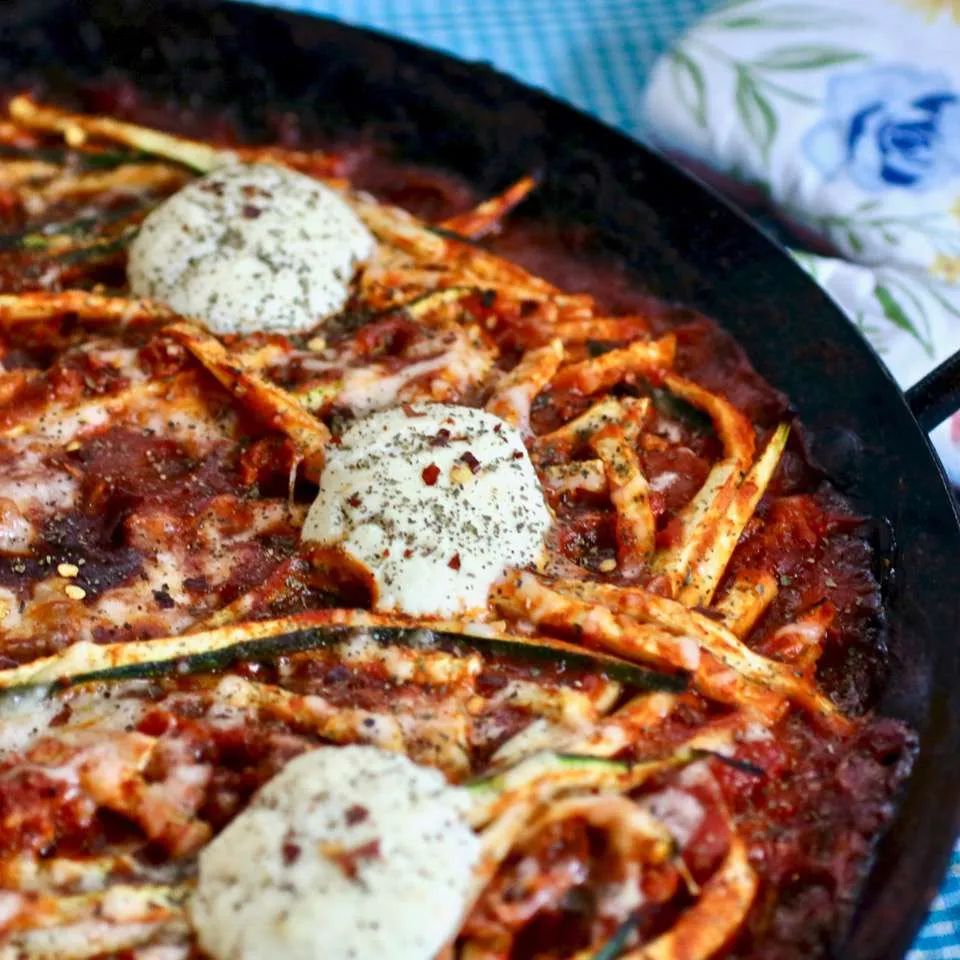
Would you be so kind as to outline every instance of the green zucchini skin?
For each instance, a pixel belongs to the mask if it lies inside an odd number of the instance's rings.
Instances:
[[[96,256],[105,256],[127,247],[140,230],[139,224],[133,223],[123,225],[112,233],[101,234],[94,232],[94,227],[106,225],[114,226],[135,215],[144,208],[140,202],[126,203],[109,217],[100,219],[84,216],[52,225],[43,232],[30,231],[0,235],[0,251],[18,250],[39,253],[47,252],[54,243],[65,238],[71,238],[74,245],[53,255],[61,262],[74,263]]]
[[[631,766],[626,762],[597,756],[550,751],[536,756],[540,761],[536,773],[545,773],[562,769],[576,769],[606,771],[617,774],[626,774]],[[522,760],[512,767],[470,779],[464,786],[477,795],[490,791],[498,792],[504,780],[511,772],[516,770],[526,762]]]
[[[451,641],[481,647],[491,652],[520,660],[537,661],[568,665],[575,668],[598,669],[608,677],[643,691],[683,692],[689,684],[685,675],[669,674],[625,663],[610,662],[594,656],[587,651],[580,653],[560,651],[550,647],[515,643],[505,638],[487,638],[437,632],[435,636],[442,641]]]
[[[59,683],[67,686],[100,681],[119,681],[129,679],[147,679],[194,674],[215,673],[242,661],[271,660],[283,655],[331,646],[345,637],[349,630],[333,628],[308,628],[257,640],[245,641],[212,651],[163,660],[132,664],[78,674]]]
[[[61,262],[68,264],[75,264],[98,258],[106,258],[127,248],[139,232],[139,226],[131,226],[116,236],[99,239],[64,253],[57,257]]]
[[[653,403],[658,412],[666,416],[680,421],[698,433],[713,432],[713,423],[709,416],[685,400],[662,388],[654,388],[650,391]]]
[[[67,147],[16,147],[4,144],[0,148],[0,159],[19,160],[32,160],[65,166],[68,160],[75,164],[78,172],[114,169],[122,165],[138,163],[156,163],[158,158],[145,152],[136,150],[107,149],[84,151],[77,151]]]
[[[616,960],[625,950],[630,934],[639,923],[642,915],[639,909],[632,912],[620,925],[609,940],[593,955],[592,960]]]
[[[332,646],[361,629],[381,644],[410,642],[416,634],[420,643],[424,628],[361,627],[343,626],[339,627],[313,627],[250,641],[244,641],[212,651],[156,661],[131,664],[77,674],[56,682],[54,686],[67,686],[95,682],[105,682],[219,672],[241,661],[275,659],[279,656]],[[427,630],[440,644],[451,644],[456,652],[479,649],[521,660],[568,665],[572,667],[598,670],[610,678],[640,690],[678,692],[686,689],[687,681],[683,675],[667,674],[628,664],[612,663],[588,653],[560,651],[547,646],[513,642],[503,638],[491,638]]]

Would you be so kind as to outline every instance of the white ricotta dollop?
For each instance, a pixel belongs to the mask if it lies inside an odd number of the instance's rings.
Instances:
[[[374,609],[417,615],[452,616],[485,607],[490,587],[508,568],[539,562],[544,550],[544,536],[552,520],[538,478],[518,431],[494,415],[478,409],[446,404],[424,404],[378,411],[354,423],[328,451],[317,497],[306,516],[302,539],[342,552],[369,572],[374,588]]]
[[[305,331],[344,306],[355,266],[371,254],[376,241],[339,194],[309,176],[271,164],[228,164],[190,183],[149,213],[129,250],[128,277],[132,293],[164,302],[178,312],[202,319],[212,331],[222,334],[261,331]]]
[[[323,747],[295,758],[255,796],[250,805],[200,854],[198,886],[190,908],[200,946],[217,960],[346,960],[380,957],[395,960],[431,960],[460,927],[480,843],[463,818],[469,802],[465,791],[447,784],[438,771],[416,765],[406,757],[366,746]]]

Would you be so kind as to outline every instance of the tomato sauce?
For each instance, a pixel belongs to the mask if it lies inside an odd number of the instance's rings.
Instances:
[[[753,521],[744,532],[719,592],[744,570],[770,570],[777,579],[777,596],[745,641],[762,654],[777,652],[778,630],[821,603],[833,611],[816,669],[818,682],[856,721],[853,735],[826,732],[804,714],[791,711],[774,731],[741,739],[734,758],[706,760],[761,884],[745,925],[725,956],[790,960],[825,955],[855,900],[873,841],[892,815],[894,797],[910,766],[914,736],[901,725],[870,713],[887,670],[883,607],[867,525],[811,465],[795,435]],[[61,457],[55,466],[74,472],[82,485],[78,508],[45,524],[32,557],[0,557],[0,584],[24,595],[52,563],[84,561],[78,582],[93,600],[104,591],[142,576],[148,552],[142,545],[152,524],[172,523],[171,538],[190,544],[208,513],[239,530],[253,520],[245,501],[263,495],[284,497],[293,453],[281,438],[242,429],[240,441],[199,458],[174,441],[116,425]],[[677,369],[726,397],[755,423],[761,443],[789,413],[787,399],[757,375],[742,349],[714,322],[683,306],[653,300],[624,265],[594,255],[584,227],[524,221],[522,211],[488,241],[489,248],[573,292],[589,292],[611,313],[639,314],[653,332],[677,335]],[[588,888],[603,879],[605,855],[596,832],[574,820],[547,832],[524,855],[537,869],[543,902],[527,916],[511,960],[566,955],[584,938]],[[214,827],[225,823],[284,762],[311,742],[301,732],[278,723],[239,731],[170,712],[160,703],[139,725],[145,734],[189,727],[198,759],[214,767],[200,812]],[[641,463],[652,488],[659,546],[676,536],[675,516],[702,484],[721,447],[708,421],[647,383],[626,383],[619,392],[652,397],[654,434],[670,441],[641,450]],[[61,350],[71,331],[52,330],[48,342],[18,343],[3,359],[8,370],[22,370],[4,416],[20,417],[52,396],[76,402],[124,388],[122,374]],[[468,184],[446,173],[399,163],[367,145],[345,148],[342,164],[355,185],[434,221],[463,210],[477,200]],[[0,823],[22,808],[34,811],[0,839],[4,849],[45,852],[54,837],[96,836],[93,810],[66,800],[59,784],[40,775],[16,775],[0,791]],[[291,690],[372,711],[398,698],[429,707],[431,699],[370,669],[356,670],[315,657],[239,667],[266,678],[282,667]],[[556,497],[557,544],[564,557],[597,573],[617,547],[612,512],[587,497]],[[215,598],[221,606],[260,583],[296,552],[296,529],[281,525],[250,543]],[[347,332],[361,356],[388,360],[405,349],[418,330],[407,319],[392,315]],[[680,710],[656,736],[633,746],[630,759],[643,760],[725,714],[701,700]],[[584,411],[591,400],[568,390],[542,394],[530,414],[534,432],[548,431]],[[729,840],[721,826],[708,818],[690,840],[686,863],[694,877],[708,877]],[[472,923],[483,926],[486,912],[529,910],[519,861],[509,863]],[[650,905],[637,929],[652,936],[677,916],[674,883],[653,871],[645,880]],[[478,683],[489,696],[520,676],[574,684],[579,678],[489,657]],[[141,106],[132,90],[96,90],[93,106],[170,127],[170,117]],[[0,289],[34,285],[43,258],[24,252],[4,263]],[[507,704],[484,722],[499,732],[484,745],[485,756],[529,721],[529,714]],[[64,611],[56,608],[46,640],[6,654],[13,662],[57,649],[70,640],[54,626]],[[320,593],[299,592],[269,609],[273,615],[334,602]],[[155,374],[173,375],[183,362],[145,346],[139,360]],[[210,586],[199,572],[188,588],[199,604]],[[23,213],[7,211],[4,229],[23,225]],[[96,269],[98,279],[117,267],[108,256]],[[500,344],[506,357],[517,352],[506,331]],[[125,639],[136,635],[121,629],[99,640]],[[479,301],[469,306],[480,317],[489,306]],[[233,133],[225,122],[219,131],[227,141]],[[600,865],[592,878],[585,864]]]
[[[736,757],[756,764],[757,771],[745,772],[720,761],[710,762],[737,827],[749,844],[751,863],[763,879],[744,930],[730,950],[729,957],[799,960],[828,953],[853,907],[874,838],[892,816],[897,789],[909,771],[915,745],[913,734],[898,722],[870,716],[870,706],[881,689],[887,667],[882,603],[868,526],[806,459],[801,444],[793,439],[756,514],[761,521],[748,526],[726,574],[725,585],[746,568],[775,570],[779,594],[747,639],[759,652],[766,652],[775,631],[815,604],[828,600],[836,609],[818,668],[818,681],[843,708],[862,715],[858,733],[848,740],[815,729],[807,717],[794,713],[777,729],[776,738],[740,745]],[[735,403],[763,432],[788,416],[788,400],[754,371],[743,349],[711,320],[685,307],[653,300],[641,290],[625,266],[596,257],[582,228],[522,221],[522,208],[488,244],[491,249],[572,292],[588,292],[612,312],[641,313],[654,332],[672,331],[678,338],[677,368]],[[670,537],[670,519],[700,486],[719,449],[708,425],[683,410],[663,411],[679,447],[642,453],[643,467],[654,484],[667,473],[677,474],[658,505],[658,545]],[[561,506],[561,549],[591,566],[614,553],[611,514],[583,502]],[[513,956],[519,960],[577,935],[576,896],[566,896],[526,928]],[[534,428],[540,433],[581,412],[586,401],[543,394],[533,412]],[[417,176],[412,194],[405,193],[402,167],[392,178],[376,162],[369,182],[395,203],[414,205],[423,198],[425,178]],[[432,215],[445,217],[464,205],[463,184],[438,173],[434,192],[423,202]],[[557,840],[540,861],[543,871],[561,870],[566,842]],[[690,735],[706,717],[699,715],[673,727],[675,743]],[[703,856],[710,856],[702,838],[693,840]],[[657,928],[654,916],[644,924],[648,934]]]

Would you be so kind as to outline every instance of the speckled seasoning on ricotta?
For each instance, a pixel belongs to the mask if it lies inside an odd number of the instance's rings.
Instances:
[[[339,194],[308,176],[271,164],[228,164],[189,184],[149,213],[130,249],[127,274],[132,292],[164,302],[178,312],[201,319],[212,331],[222,334],[272,330],[289,332],[309,330],[345,305],[355,267],[372,253],[376,241]]]
[[[423,404],[380,411],[356,422],[329,449],[317,496],[303,525],[303,540],[343,552],[369,572],[375,593],[374,609],[418,615],[453,615],[484,607],[490,587],[508,568],[538,563],[551,517],[533,466],[518,432],[494,415],[478,409],[446,404]]]
[[[448,785],[438,771],[416,765],[406,757],[366,746],[322,747],[295,758],[254,797],[252,803],[200,854],[198,887],[190,909],[201,947],[217,960],[359,960],[364,957],[395,960],[431,960],[460,927],[480,843],[464,819],[469,800],[464,790]]]

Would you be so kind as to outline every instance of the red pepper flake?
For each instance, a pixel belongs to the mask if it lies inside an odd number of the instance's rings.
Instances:
[[[524,453],[519,450],[515,450],[512,455],[512,459],[516,460],[524,458]]]
[[[283,862],[285,866],[292,866],[299,858],[302,851],[299,845],[289,840],[285,840],[281,848]]]
[[[241,186],[241,191],[246,199],[253,199],[258,197],[270,199],[274,196],[270,191],[254,184],[247,184]]]
[[[435,485],[440,474],[440,468],[435,464],[432,463],[425,468],[424,468],[421,475],[423,480],[426,485],[431,486]]]
[[[472,452],[466,451],[459,459],[466,464],[474,475],[480,471],[481,466],[479,461]]]
[[[410,559],[414,554],[413,548],[406,548],[403,553],[403,559]]]
[[[355,880],[358,874],[360,862],[364,860],[377,859],[381,856],[379,839],[374,839],[353,849],[345,849],[333,844],[321,847],[321,852],[330,859],[334,861],[348,879]]]
[[[431,446],[438,447],[443,447],[448,445],[451,435],[451,431],[446,428],[441,428],[435,436],[431,440]]]
[[[352,494],[347,500],[348,505],[355,509],[360,507],[362,503],[361,498],[356,494]]]
[[[260,208],[252,204],[245,204],[242,209],[242,213],[245,218],[251,219],[255,219],[261,215],[262,211]]]
[[[369,816],[369,812],[367,808],[359,804],[354,804],[347,809],[345,813],[345,819],[347,824],[352,826],[363,821]]]
[[[455,553],[451,558],[448,564],[449,568],[455,571],[459,571],[461,567],[461,559],[459,553]]]

